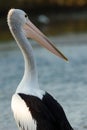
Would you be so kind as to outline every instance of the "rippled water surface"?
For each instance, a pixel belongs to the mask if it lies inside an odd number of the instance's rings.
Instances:
[[[70,122],[75,129],[78,130],[87,130],[87,34],[81,34],[77,35],[73,35],[57,37],[50,37],[50,39],[56,43],[56,44],[69,59],[69,63],[67,63],[59,59],[55,56],[44,49],[38,46],[34,46],[34,52],[37,63],[37,66],[39,78],[40,87],[45,90],[51,93],[62,105]],[[23,63],[23,58],[18,48],[14,42],[9,42],[11,43],[4,43],[0,45],[0,130],[17,130],[17,128],[11,111],[10,104],[12,95],[15,91],[17,86],[21,79],[23,74],[23,68],[24,70]]]

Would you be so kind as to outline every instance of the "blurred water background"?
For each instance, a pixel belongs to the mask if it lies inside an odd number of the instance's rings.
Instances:
[[[87,130],[87,12],[78,13],[74,12],[75,13],[68,13],[48,14],[48,13],[36,15],[32,17],[30,17],[33,22],[47,35],[64,54],[68,57],[69,61],[69,63],[67,63],[58,58],[43,48],[41,47],[33,41],[30,40],[34,50],[34,54],[36,59],[38,72],[39,82],[41,88],[47,91],[53,95],[62,105],[66,113],[68,119],[75,130]],[[23,75],[24,63],[22,55],[20,51],[8,30],[6,23],[6,19],[3,18],[1,24],[0,22],[1,27],[0,34],[0,130],[17,130],[17,128],[10,107],[12,94],[15,92],[16,88],[20,81]],[[4,29],[7,28],[6,30]]]

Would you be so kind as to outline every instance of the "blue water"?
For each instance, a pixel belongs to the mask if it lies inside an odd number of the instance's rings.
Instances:
[[[87,130],[87,34],[80,34],[76,35],[69,35],[57,37],[50,37],[51,40],[55,42],[57,47],[59,47],[62,51],[69,59],[69,63],[67,63],[60,59],[55,56],[41,47],[39,46],[33,46],[34,50],[34,54],[37,62],[37,66],[39,79],[40,87],[45,90],[51,93],[62,105],[66,113],[68,119],[73,127],[77,130]],[[15,92],[16,88],[22,77],[23,73],[24,66],[23,65],[23,58],[19,49],[15,43],[14,41],[11,41],[13,42],[0,44],[0,130],[17,130],[17,129],[10,106],[11,98],[13,93]]]

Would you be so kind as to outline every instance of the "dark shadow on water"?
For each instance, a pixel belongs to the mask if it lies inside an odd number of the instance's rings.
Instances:
[[[34,15],[31,17],[31,16],[29,17],[32,22],[41,30],[47,35],[50,36],[55,36],[59,35],[58,36],[62,35],[71,34],[83,33],[87,33],[87,19],[86,12],[82,13],[83,14],[79,13],[74,13],[66,14],[68,13],[63,14],[65,13],[61,14],[62,13],[54,14],[46,14],[48,13],[44,14]],[[12,37],[8,28],[6,19],[2,19],[2,21],[0,23],[0,41],[5,41],[9,40],[8,41],[12,39]]]

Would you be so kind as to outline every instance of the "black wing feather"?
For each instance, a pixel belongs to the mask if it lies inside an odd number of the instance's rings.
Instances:
[[[50,111],[54,117],[55,119],[56,125],[57,123],[57,128],[60,130],[73,130],[73,129],[68,121],[64,111],[62,107],[50,94],[46,93],[44,97],[43,98],[43,103],[48,107],[46,108],[50,109]]]
[[[32,116],[35,121],[36,119],[37,125],[37,130],[73,130],[68,121],[66,117],[62,107],[60,105],[52,96],[47,93],[43,96],[42,100],[35,96],[23,94],[19,93],[20,97],[25,101],[27,106],[28,106]]]

